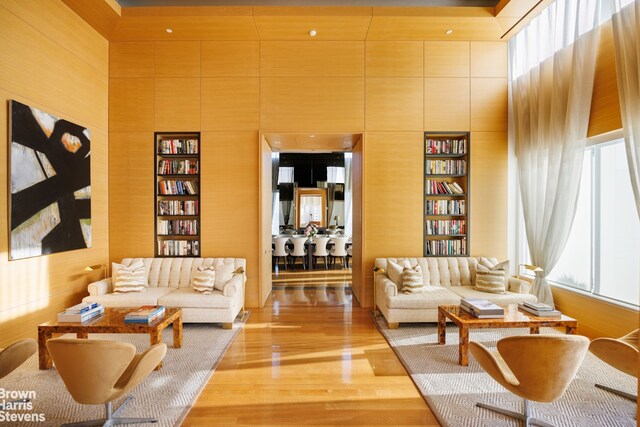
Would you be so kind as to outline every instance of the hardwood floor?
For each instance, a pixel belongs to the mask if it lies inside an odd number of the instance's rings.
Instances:
[[[350,292],[350,270],[335,270],[327,272],[310,272],[299,275],[283,272],[274,277],[274,290],[263,309],[254,309],[246,326],[232,345],[185,420],[184,426],[239,425],[349,425],[438,426],[438,423],[393,352],[373,324],[368,309],[360,308]]]

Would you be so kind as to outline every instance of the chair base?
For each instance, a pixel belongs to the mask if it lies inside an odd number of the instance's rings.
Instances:
[[[539,419],[535,418],[530,415],[529,405],[529,401],[525,399],[524,404],[524,413],[519,413],[493,406],[481,403],[476,403],[476,406],[517,419],[524,422],[526,427],[533,425],[544,427],[554,427],[553,425]]]
[[[637,402],[638,397],[632,394],[624,392],[620,390],[615,389],[599,384],[595,384],[595,387],[605,390],[622,397],[632,401]]]
[[[117,418],[116,416],[119,411],[123,409],[125,405],[134,398],[130,396],[114,411],[112,411],[112,402],[105,403],[106,418],[72,423],[63,424],[62,427],[82,427],[97,426],[108,427],[116,425],[146,423],[157,423],[157,419],[151,418]]]

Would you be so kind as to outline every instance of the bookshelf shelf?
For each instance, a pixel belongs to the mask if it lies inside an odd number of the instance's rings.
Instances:
[[[196,257],[201,255],[201,249],[200,228],[201,224],[200,213],[200,157],[201,137],[199,132],[155,132],[154,156],[155,184],[155,253],[157,257]]]
[[[469,256],[469,243],[468,239],[469,227],[469,164],[470,132],[424,132],[424,256]]]

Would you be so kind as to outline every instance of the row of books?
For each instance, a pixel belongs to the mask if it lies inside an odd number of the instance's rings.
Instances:
[[[81,303],[68,308],[65,311],[58,313],[57,318],[58,322],[62,323],[73,322],[85,322],[100,316],[104,313],[104,307],[97,303]]]
[[[160,160],[158,163],[158,174],[162,175],[171,174],[198,174],[199,168],[199,162],[196,160],[188,160]]]
[[[425,150],[427,154],[466,154],[466,145],[467,141],[464,139],[460,140],[454,139],[441,140],[443,139],[427,139],[425,142]]]
[[[426,255],[467,255],[467,244],[466,239],[453,239],[451,240],[431,240],[426,242]]]
[[[198,154],[198,140],[194,139],[167,139],[158,141],[158,154]]]
[[[466,160],[428,160],[425,165],[425,174],[452,175],[466,175]]]
[[[538,302],[526,302],[518,304],[519,309],[539,317],[547,317],[560,316],[561,312],[546,304]]]
[[[464,194],[464,191],[460,185],[456,182],[450,182],[431,180],[426,180],[425,190],[427,194]]]
[[[198,235],[198,220],[159,220],[157,227],[157,233],[160,235]]]
[[[165,306],[142,306],[136,310],[125,315],[124,322],[130,324],[150,324],[154,322],[158,319],[164,317],[165,313]]]
[[[466,233],[466,220],[426,220],[426,231],[427,235],[458,235]]]
[[[465,200],[426,200],[426,215],[465,215]]]
[[[461,301],[460,308],[470,314],[477,318],[504,318],[504,309],[501,307],[485,299],[473,298],[463,298]]]
[[[158,215],[197,215],[199,211],[199,202],[196,200],[162,200],[158,202]]]
[[[196,182],[194,181],[168,180],[158,181],[159,194],[164,195],[197,195],[199,190]]]
[[[158,256],[199,256],[199,242],[195,240],[160,240],[158,243]]]

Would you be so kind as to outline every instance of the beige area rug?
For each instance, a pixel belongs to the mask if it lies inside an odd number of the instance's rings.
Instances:
[[[243,323],[236,319],[232,330],[224,330],[217,324],[184,324],[183,333],[183,346],[178,349],[172,347],[173,337],[171,328],[164,329],[163,340],[169,346],[161,370],[152,372],[146,379],[131,392],[133,398],[117,416],[122,417],[156,417],[159,423],[149,425],[170,427],[180,425],[227,350],[241,330],[249,315],[245,315]],[[69,394],[55,368],[44,371],[38,369],[37,353],[15,371],[0,381],[0,387],[9,390],[35,391],[35,397],[32,401],[33,407],[31,411],[10,411],[15,414],[43,414],[45,422],[12,422],[0,425],[23,426],[58,426],[63,423],[95,419],[104,417],[104,405],[90,406],[77,404]],[[90,334],[88,339],[106,339],[129,342],[135,345],[140,352],[149,347],[149,336],[141,334]],[[113,403],[115,408],[124,398]],[[86,378],[87,383],[91,383],[92,378]]]
[[[396,330],[388,329],[385,319],[381,316],[374,320],[378,328],[385,337],[402,362],[427,403],[443,426],[517,426],[523,423],[475,406],[477,401],[519,412],[523,411],[522,399],[507,391],[489,376],[471,356],[469,366],[463,367],[458,364],[458,329],[454,326],[447,327],[447,344],[437,346],[437,326],[433,324],[403,324]],[[617,388],[633,394],[637,394],[637,380],[616,370],[588,353],[577,375],[563,397],[554,403],[532,403],[533,415],[556,426],[574,426],[579,427],[594,426],[637,426],[635,403],[594,387],[595,382]],[[494,348],[499,339],[506,336],[528,334],[529,329],[477,329],[470,331],[470,339]],[[540,333],[560,333],[550,328],[542,328]],[[528,358],[535,364],[535,354],[522,354]]]

